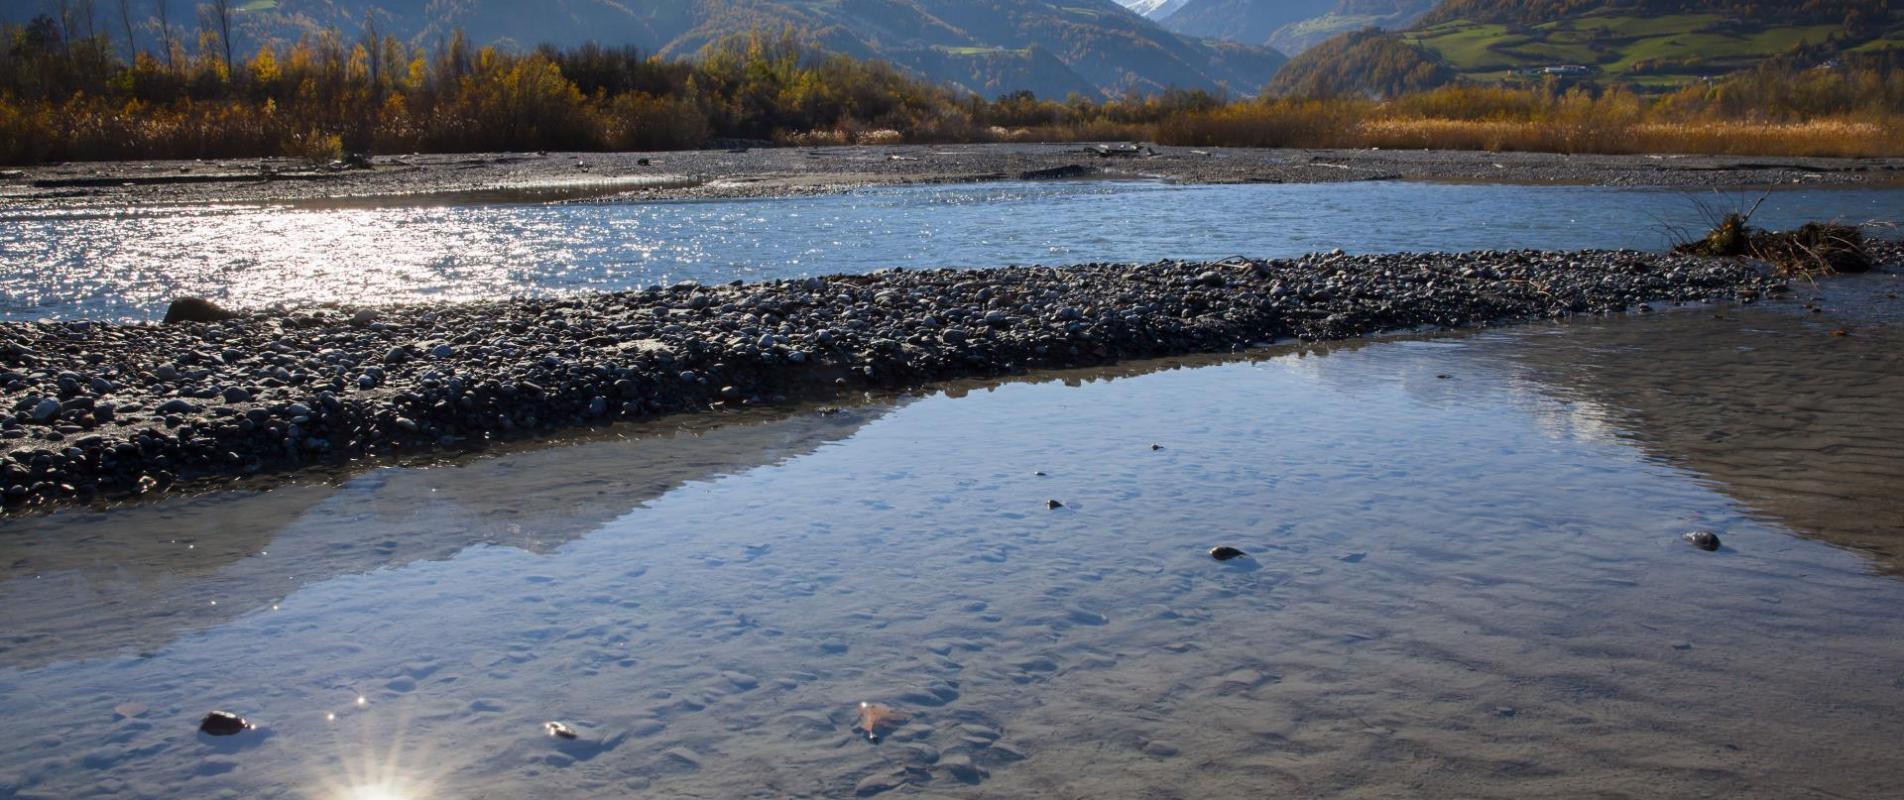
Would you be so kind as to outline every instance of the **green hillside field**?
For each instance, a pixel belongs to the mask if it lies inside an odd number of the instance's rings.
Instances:
[[[1799,47],[1823,44],[1844,34],[1844,28],[1830,24],[1765,26],[1714,14],[1687,14],[1647,17],[1594,14],[1528,26],[1458,19],[1400,33],[1403,40],[1441,58],[1465,78],[1488,82],[1511,80],[1547,66],[1574,65],[1589,67],[1591,80],[1616,81],[1664,89],[1746,68]],[[1850,44],[1845,50],[1873,50],[1904,46],[1904,12],[1894,11],[1883,31],[1870,40]]]

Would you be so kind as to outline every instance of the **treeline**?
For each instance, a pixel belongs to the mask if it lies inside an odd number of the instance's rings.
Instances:
[[[1246,101],[1181,91],[1115,99],[1043,99],[1022,93],[986,100],[922,82],[884,64],[813,52],[791,33],[743,36],[717,43],[692,62],[662,60],[636,51],[589,46],[516,53],[474,46],[459,35],[426,50],[374,32],[348,40],[335,32],[228,56],[215,32],[206,31],[191,50],[179,43],[124,59],[104,36],[68,38],[58,25],[37,23],[0,29],[0,162],[17,164],[67,160],[297,156],[326,161],[348,153],[686,149],[737,139],[807,144],[1142,140],[1197,146],[1438,147],[1606,152],[1705,152],[1838,155],[1903,154],[1904,55],[1894,52],[1842,59],[1823,68],[1798,56],[1769,62],[1757,70],[1663,96],[1546,86],[1515,88],[1456,86],[1409,92],[1408,76],[1418,69],[1397,53],[1393,100],[1344,91],[1323,76],[1291,81],[1285,97]]]
[[[58,26],[41,21],[0,31],[0,159],[10,162],[131,158],[183,158],[290,154],[320,157],[337,153],[551,149],[665,149],[703,146],[720,137],[769,139],[792,132],[891,129],[926,137],[962,135],[940,129],[960,122],[958,98],[945,89],[913,80],[885,64],[811,53],[791,34],[745,36],[716,45],[694,63],[666,61],[628,49],[582,48],[515,53],[473,45],[459,34],[430,51],[371,33],[351,41],[332,31],[281,47],[270,45],[227,59],[215,36],[202,36],[200,48],[119,59],[106,37],[63,39]]]
[[[1392,34],[1371,28],[1334,37],[1311,48],[1290,61],[1272,79],[1267,91],[1275,96],[1320,97],[1356,94],[1390,97],[1423,92],[1454,82],[1457,78],[1455,71],[1443,62],[1426,54]]]

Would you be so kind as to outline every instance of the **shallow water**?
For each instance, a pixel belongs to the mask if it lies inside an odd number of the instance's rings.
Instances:
[[[1825,294],[1865,298],[1850,316],[1725,309],[1283,351],[1249,359],[1153,363],[878,400],[827,416],[803,411],[685,435],[623,427],[635,437],[536,449],[431,469],[381,469],[344,480],[9,522],[0,533],[0,727],[0,796],[192,797],[830,796],[915,793],[982,796],[1897,797],[1904,787],[1893,752],[1904,733],[1904,585],[1891,575],[1904,527],[1891,490],[1904,480],[1904,432],[1892,420],[1900,346],[1894,276],[1825,286]],[[849,730],[859,701],[885,702],[913,716],[875,745]],[[242,712],[264,730],[225,741],[194,735],[197,718],[215,707]],[[1833,473],[1837,492],[1779,480],[1795,459]],[[1718,531],[1727,547],[1705,554],[1678,541],[1690,529]],[[1217,565],[1202,552],[1216,543],[1243,547],[1254,559]],[[549,719],[577,728],[575,742],[544,735]]]
[[[1722,209],[1749,206],[1758,195],[1649,189],[1374,182],[1331,185],[1206,185],[1085,181],[881,188],[836,195],[766,200],[646,203],[398,205],[377,207],[245,206],[153,207],[48,211],[0,207],[0,318],[157,319],[176,295],[200,295],[243,306],[319,302],[370,304],[623,289],[688,279],[713,282],[866,271],[895,266],[924,268],[1151,261],[1169,258],[1278,257],[1339,248],[1354,252],[1451,251],[1498,248],[1660,248],[1670,241],[1669,229],[1700,229],[1700,204]],[[1904,221],[1904,189],[1783,190],[1769,197],[1756,221],[1777,228],[1812,219]]]

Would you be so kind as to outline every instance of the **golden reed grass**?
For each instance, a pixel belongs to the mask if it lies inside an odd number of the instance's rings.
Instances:
[[[1648,154],[1684,153],[1738,155],[1877,157],[1904,154],[1904,130],[1893,124],[1836,119],[1783,123],[1764,123],[1733,121],[1571,123],[1556,121],[1465,120],[1453,119],[1407,118],[1366,120],[1359,125],[1354,138],[1364,146],[1406,149],[1450,149],[1496,151],[1538,151],[1572,153]]]

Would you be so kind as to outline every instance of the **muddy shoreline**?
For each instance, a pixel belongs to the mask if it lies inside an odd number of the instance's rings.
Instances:
[[[1140,148],[1133,154],[1073,144],[828,147],[637,153],[555,153],[376,156],[370,169],[313,169],[308,163],[289,159],[216,159],[197,161],[67,163],[8,170],[0,180],[0,204],[36,208],[81,207],[111,204],[249,202],[360,202],[372,199],[452,202],[475,197],[535,200],[648,200],[780,197],[882,186],[1029,179],[1153,179],[1187,183],[1316,183],[1393,180],[1672,187],[1875,186],[1904,185],[1904,159],[1775,158],[1720,156],[1622,156],[1444,151]]]
[[[10,510],[162,491],[175,484],[340,464],[362,457],[461,449],[634,419],[818,399],[850,391],[909,387],[949,379],[1098,365],[1148,357],[1237,351],[1270,342],[1335,340],[1401,330],[1438,330],[1643,309],[1644,304],[1773,298],[1784,284],[1750,263],[1621,251],[1571,252],[1512,251],[1459,254],[1319,255],[1287,260],[1085,265],[1065,268],[905,271],[715,286],[688,283],[621,293],[372,309],[317,307],[284,312],[254,312],[221,323],[168,325],[43,322],[0,325],[0,489]],[[1899,263],[1896,248],[1884,245],[1885,263]]]

